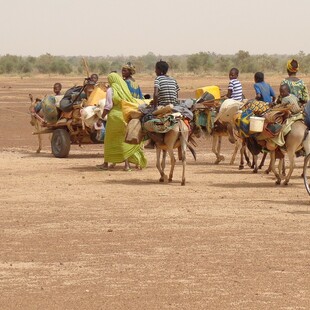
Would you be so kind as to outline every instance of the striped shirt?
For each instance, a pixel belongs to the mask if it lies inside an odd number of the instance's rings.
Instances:
[[[176,105],[177,104],[178,92],[180,90],[176,80],[171,77],[165,75],[161,75],[156,78],[154,82],[154,88],[158,88],[158,105],[160,105],[164,106],[170,104]]]
[[[229,83],[228,89],[231,90],[231,99],[237,100],[238,101],[242,101],[243,97],[241,96],[243,95],[242,86],[239,80],[237,79],[231,79]]]

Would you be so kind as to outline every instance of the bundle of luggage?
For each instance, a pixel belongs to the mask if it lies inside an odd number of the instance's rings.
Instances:
[[[124,101],[122,103],[124,118],[127,123],[127,128],[125,141],[130,144],[140,144],[144,139],[148,139],[148,133],[158,133],[162,134],[171,130],[178,121],[179,119],[183,119],[189,126],[189,121],[193,120],[193,114],[190,109],[193,103],[192,100],[181,102],[178,106],[170,105],[155,107],[147,102],[141,102],[137,104],[131,103]]]

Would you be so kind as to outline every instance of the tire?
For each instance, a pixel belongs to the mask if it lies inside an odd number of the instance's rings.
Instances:
[[[53,133],[51,142],[51,146],[53,155],[57,158],[64,158],[68,157],[71,145],[70,136],[67,130],[63,129],[56,129]]]
[[[305,157],[304,162],[303,173],[304,183],[307,191],[310,196],[310,183],[309,185],[310,177],[310,167],[308,167],[310,163],[310,154],[309,154]]]

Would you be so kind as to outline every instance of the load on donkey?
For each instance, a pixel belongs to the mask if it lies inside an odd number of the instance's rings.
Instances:
[[[75,86],[67,90],[63,96],[54,96],[48,95],[41,99],[34,100],[32,95],[29,95],[31,102],[30,108],[31,118],[31,124],[37,129],[33,134],[38,135],[39,145],[37,153],[41,152],[42,144],[41,134],[52,134],[51,143],[52,152],[55,157],[62,158],[67,157],[69,153],[71,144],[79,144],[77,145],[96,143],[103,143],[104,133],[104,128],[103,123],[100,119],[105,103],[105,85],[101,84],[96,84],[89,79],[91,78],[86,78],[82,86]]]
[[[181,185],[185,185],[186,152],[187,146],[196,160],[196,155],[194,150],[189,141],[194,145],[196,144],[190,136],[190,122],[193,118],[193,114],[190,110],[192,103],[191,99],[177,106],[169,105],[156,107],[149,105],[149,101],[142,103],[132,103],[124,101],[122,103],[124,118],[127,123],[126,143],[140,144],[144,139],[150,139],[155,143],[156,151],[156,166],[160,174],[159,182],[167,183],[172,181],[176,161],[173,150],[178,148],[178,155],[180,160],[182,160],[182,178]],[[169,177],[165,174],[166,158],[169,153],[171,166],[170,168]]]
[[[218,164],[225,159],[221,153],[221,149],[222,137],[231,138],[230,142],[234,143],[234,148],[230,163],[232,165],[234,164],[238,150],[240,149],[241,154],[241,158],[240,169],[243,168],[243,155],[244,155],[248,164],[250,165],[250,161],[244,149],[241,149],[240,148],[240,140],[229,136],[226,124],[221,122],[217,120],[217,115],[221,105],[224,100],[220,93],[220,87],[213,85],[211,86],[207,86],[197,89],[195,93],[196,99],[193,108],[195,124],[195,135],[200,136],[202,132],[205,136],[210,135],[212,138],[212,151],[216,157],[214,164]]]
[[[294,169],[296,152],[303,148],[306,155],[310,154],[310,137],[308,133],[308,129],[304,121],[304,115],[302,111],[292,110],[290,103],[286,103],[270,108],[266,103],[255,100],[251,100],[244,103],[232,100],[226,103],[225,110],[220,111],[218,119],[224,123],[230,122],[237,130],[239,135],[243,138],[247,138],[250,144],[248,144],[254,153],[259,153],[263,148],[271,154],[271,169],[275,175],[277,184],[281,184],[281,177],[275,168],[275,164],[276,152],[283,154],[282,161],[285,153],[289,159],[289,171],[285,179],[283,184],[287,185]],[[233,113],[230,112],[233,108]]]

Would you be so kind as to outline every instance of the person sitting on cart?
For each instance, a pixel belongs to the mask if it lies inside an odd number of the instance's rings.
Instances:
[[[94,83],[96,85],[99,79],[98,75],[95,73],[93,73],[90,77],[90,81]]]
[[[58,82],[54,84],[53,89],[55,96],[57,96],[61,95],[62,85],[62,84]]]
[[[61,94],[62,87],[62,84],[58,82],[57,82],[53,85],[53,89],[54,95],[55,97],[59,96],[63,96]],[[38,113],[41,111],[42,107],[43,100],[39,101],[37,101],[39,102],[35,105],[34,110],[37,114]],[[56,102],[60,101],[61,98],[59,98],[59,101],[56,97],[55,100],[56,98]]]

